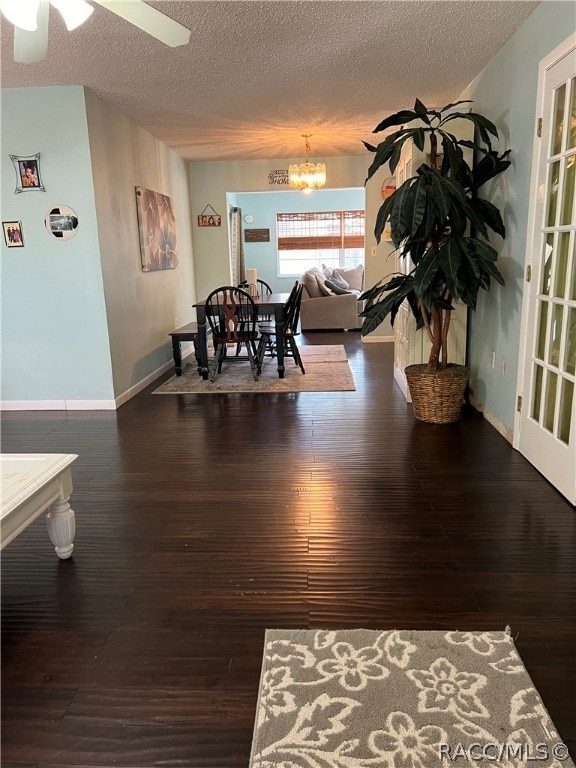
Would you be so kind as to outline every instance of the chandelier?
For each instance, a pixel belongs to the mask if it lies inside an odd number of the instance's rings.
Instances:
[[[309,194],[312,190],[321,188],[326,184],[326,166],[322,163],[317,164],[309,162],[309,156],[311,149],[309,141],[311,134],[304,134],[305,144],[306,158],[305,162],[299,165],[295,164],[289,166],[289,182],[290,186]]]

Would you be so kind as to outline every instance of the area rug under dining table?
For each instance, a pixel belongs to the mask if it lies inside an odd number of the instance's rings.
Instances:
[[[510,768],[532,765],[575,768],[522,662],[507,627],[507,631],[481,632],[389,630],[267,630],[250,764],[250,768],[422,768],[453,765],[503,766]]]
[[[304,375],[291,357],[285,357],[285,377],[280,380],[277,370],[277,358],[265,357],[259,381],[254,381],[248,361],[235,361],[225,362],[221,373],[217,375],[214,383],[200,378],[195,363],[186,366],[181,376],[173,376],[152,392],[152,394],[177,394],[253,392],[315,392],[354,391],[356,388],[344,345],[311,345],[301,347],[300,351],[306,371]]]

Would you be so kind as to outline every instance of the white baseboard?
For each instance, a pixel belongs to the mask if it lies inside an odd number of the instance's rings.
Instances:
[[[362,337],[361,339],[362,343],[369,343],[394,342],[394,336],[370,336],[368,337]]]
[[[137,394],[174,365],[173,361],[168,361],[155,371],[117,397],[113,400],[46,400],[0,401],[0,411],[70,411],[107,410],[116,410],[122,405]],[[190,350],[183,350],[182,355],[183,361],[195,353],[192,345]]]
[[[174,366],[174,361],[168,361],[153,372],[148,375],[142,380],[131,387],[115,399],[115,407],[118,408],[145,388],[160,376]],[[192,344],[189,350],[182,350],[182,362],[194,354],[194,348]]]
[[[5,411],[68,411],[91,410],[115,410],[116,406],[114,400],[27,400],[23,401],[0,401],[0,410]]]
[[[470,404],[478,411],[483,414],[484,418],[511,444],[513,444],[513,438],[514,434],[512,430],[499,419],[491,412],[485,409],[484,406],[476,401],[472,393],[470,393]]]

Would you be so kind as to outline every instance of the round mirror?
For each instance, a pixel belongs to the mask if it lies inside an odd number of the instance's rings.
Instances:
[[[73,209],[66,205],[57,205],[49,209],[45,217],[45,224],[48,231],[53,237],[64,240],[70,239],[76,235],[78,227],[78,218],[76,213]]]

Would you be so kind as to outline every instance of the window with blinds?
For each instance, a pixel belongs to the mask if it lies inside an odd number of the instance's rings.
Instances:
[[[279,276],[299,276],[307,269],[313,266],[321,268],[322,264],[333,267],[352,268],[364,262],[365,211],[361,210],[353,211],[338,211],[277,214],[277,230],[279,269]]]

